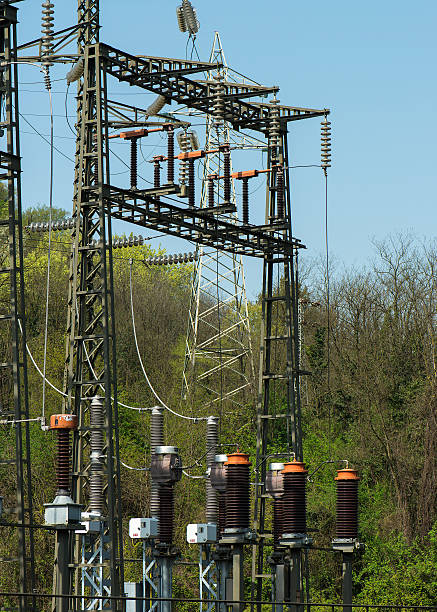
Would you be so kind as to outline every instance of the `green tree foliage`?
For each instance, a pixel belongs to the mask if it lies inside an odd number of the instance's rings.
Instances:
[[[436,318],[437,314],[436,281],[437,244],[420,244],[398,236],[375,246],[375,263],[364,271],[348,271],[332,279],[328,361],[328,326],[325,285],[313,273],[301,288],[303,369],[313,371],[303,382],[304,457],[311,473],[326,460],[348,459],[360,472],[360,532],[367,549],[355,564],[355,597],[357,602],[430,604],[436,602],[437,547],[436,508],[437,472],[435,462],[437,438]],[[158,404],[141,371],[133,336],[130,291],[131,274],[138,347],[152,385],[167,405],[189,416],[199,416],[201,407],[195,402],[185,402],[180,399],[185,334],[190,293],[191,266],[146,266],[143,260],[146,256],[163,253],[146,246],[114,250],[114,271],[119,400],[133,407],[149,407]],[[47,375],[56,386],[62,388],[69,258],[71,243],[69,231],[53,234]],[[25,264],[28,343],[37,363],[42,365],[48,234],[25,233]],[[308,521],[317,547],[329,549],[335,530],[335,471],[340,464],[325,464],[311,477],[308,486]],[[32,424],[32,452],[36,522],[42,521],[43,505],[54,496],[54,437]],[[141,469],[149,464],[149,414],[120,406],[120,450],[123,463]],[[176,488],[176,514],[180,519],[175,539],[185,558],[196,562],[198,550],[185,544],[184,525],[205,520],[205,480],[183,480]],[[166,415],[166,442],[179,445],[185,464],[194,465],[191,474],[204,474],[205,426]],[[315,549],[309,553],[312,601],[340,601],[340,560],[332,553]],[[255,397],[248,397],[246,407],[223,418],[221,436],[223,443],[237,443],[255,459]],[[148,515],[149,473],[122,467],[122,489],[126,536],[128,517]],[[37,532],[38,588],[50,589],[53,543],[51,534]],[[197,595],[196,572],[179,566],[175,571],[176,594]],[[30,402],[32,417],[41,415],[41,377],[29,363]],[[255,355],[260,327],[260,302],[249,305]],[[24,224],[49,219],[47,206],[27,210]],[[269,452],[284,452],[286,434],[279,423]],[[61,397],[47,387],[47,415],[61,410]],[[0,425],[0,448],[4,455],[11,450],[12,430]],[[284,313],[276,303],[273,324],[276,335],[284,328]],[[5,467],[0,470],[0,494],[7,494],[12,482]],[[0,587],[14,586],[14,579],[0,562]],[[127,564],[127,580],[138,580],[140,569],[138,564]],[[139,550],[125,537],[125,547],[128,557],[139,557]],[[282,408],[283,396],[272,394],[271,411]],[[284,357],[280,347],[271,358],[279,363]],[[55,210],[53,220],[64,218],[65,211]],[[9,543],[0,540],[0,558]],[[0,346],[6,351],[7,338],[0,337]],[[4,208],[4,194],[0,194],[0,213]],[[271,521],[271,507],[268,503],[267,522]]]

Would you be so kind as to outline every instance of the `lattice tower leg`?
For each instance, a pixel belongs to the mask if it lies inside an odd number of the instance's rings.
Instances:
[[[198,258],[194,267],[187,331],[182,395],[183,399],[196,398],[211,413],[221,416],[222,412],[238,413],[253,390],[254,368],[242,256],[197,247]],[[221,145],[230,141],[231,128],[220,116],[222,101],[218,95],[217,105],[217,117],[207,116],[206,141],[205,150],[216,150]],[[212,174],[223,175],[223,153],[218,152],[207,156],[203,176],[200,207],[207,207],[209,203],[208,190],[208,176]],[[227,79],[227,67],[218,33],[216,33],[210,60],[224,64],[219,77]],[[215,184],[214,205],[224,204],[223,180]],[[230,205],[235,207],[235,189],[232,182]],[[236,220],[236,212],[231,212],[224,215],[230,220]],[[213,82],[218,77],[212,71],[207,78]],[[215,85],[220,89],[220,78]]]
[[[69,330],[68,355],[66,362],[68,398],[66,410],[79,415],[79,429],[73,443],[73,499],[80,504],[85,502],[91,468],[89,453],[90,440],[89,423],[91,398],[100,395],[104,405],[101,432],[103,437],[102,470],[104,498],[103,503],[104,529],[103,534],[90,535],[87,540],[91,549],[85,554],[95,559],[94,550],[103,549],[103,583],[109,586],[112,595],[120,594],[123,581],[123,563],[121,529],[120,484],[120,471],[118,441],[118,428],[113,287],[111,218],[106,209],[102,185],[109,182],[109,154],[108,150],[106,76],[98,51],[98,46],[86,45],[84,49],[84,76],[78,120],[80,124],[80,136],[76,154],[75,185],[75,202],[76,230],[74,234],[70,285]],[[77,568],[80,564],[81,549],[76,540],[74,560]],[[89,594],[92,595],[92,584],[88,579]],[[76,586],[80,576],[76,571]]]
[[[294,452],[297,459],[302,460],[302,441],[300,408],[298,318],[297,280],[295,274],[295,252],[271,253],[265,257],[263,271],[262,315],[260,337],[260,357],[257,414],[257,453],[256,464],[259,468],[256,477],[258,483],[265,482],[268,459],[275,437],[275,432],[285,433],[285,447],[282,452]],[[286,135],[281,129],[269,137],[268,167],[274,169],[267,180],[266,201],[266,223],[275,223],[285,237],[290,238],[292,234],[287,145]],[[271,539],[272,534],[266,532],[266,501],[263,488],[258,486],[255,492],[253,528],[260,534],[260,544],[252,550],[252,598],[261,600],[263,579],[271,577],[266,573],[264,553],[267,538]],[[278,217],[277,199],[278,187],[282,188],[281,181],[277,182],[278,166],[283,174],[283,199],[284,213]],[[278,278],[278,284],[275,288],[275,271]],[[272,109],[272,122],[276,119]]]
[[[5,495],[4,504],[14,515],[13,521],[19,526],[2,534],[2,539],[5,544],[10,537],[10,544],[7,551],[13,565],[18,562],[18,589],[20,593],[32,592],[35,585],[33,530],[27,526],[33,525],[31,469],[26,344],[26,334],[24,296],[23,240],[22,223],[20,145],[19,136],[18,76],[17,67],[17,7],[3,4],[0,8],[0,59],[5,62],[1,75],[1,93],[5,106],[6,144],[6,151],[0,151],[0,180],[7,180],[8,205],[6,218],[0,219],[0,264],[0,274],[5,290],[5,299],[0,309],[1,350],[3,357],[0,367],[0,418],[5,421],[7,444],[0,455],[0,470],[14,470],[14,477],[10,477],[15,489],[15,495]],[[35,603],[33,599],[18,598],[19,611],[34,609]],[[11,456],[6,456],[7,448],[11,448]]]

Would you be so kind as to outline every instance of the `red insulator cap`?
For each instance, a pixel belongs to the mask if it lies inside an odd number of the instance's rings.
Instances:
[[[225,465],[235,465],[239,464],[246,465],[251,465],[249,459],[249,455],[245,453],[244,453],[236,452],[238,453],[227,454],[228,459]]]
[[[50,417],[50,429],[76,429],[78,425],[78,418],[76,415],[68,414],[55,414]]]
[[[339,481],[340,480],[351,480],[356,481],[360,480],[358,473],[356,470],[350,468],[346,468],[337,471],[337,477],[335,477],[335,480]]]
[[[308,473],[308,471],[305,467],[305,463],[297,461],[293,461],[291,462],[285,463],[284,468],[282,471],[283,474],[290,473]]]

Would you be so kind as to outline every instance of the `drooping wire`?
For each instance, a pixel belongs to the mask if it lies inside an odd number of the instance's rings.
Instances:
[[[134,467],[127,464],[121,460],[120,459],[120,464],[124,467],[130,470],[139,471],[150,471],[150,467]]]
[[[168,411],[178,417],[195,422],[206,420],[209,417],[192,417],[180,414],[167,406],[159,396],[152,385],[144,367],[139,348],[136,330],[133,302],[132,268],[133,263],[131,259],[129,267],[130,296],[132,324],[137,355],[144,377],[152,393],[161,406]]]
[[[26,350],[35,368],[40,375],[40,376],[44,378],[44,374],[43,373],[37,364],[31,352],[29,347],[26,342]],[[48,386],[49,386],[56,392],[64,397],[67,397],[68,395],[62,391],[53,384],[46,378],[45,380]],[[22,321],[18,320],[20,331],[22,334],[22,327],[21,322]]]
[[[326,276],[326,292],[327,314],[327,380],[328,402],[328,454],[331,458],[332,444],[332,420],[330,378],[330,315],[330,282],[329,249],[328,218],[328,176],[326,168],[324,168],[325,186],[325,228],[326,268],[325,272]]]
[[[72,128],[70,122],[69,123],[67,104],[69,87],[70,85],[68,82],[65,98],[65,115],[66,121],[70,130],[75,137],[76,137],[76,134]]]
[[[50,112],[50,158],[49,181],[49,221],[48,244],[47,272],[46,277],[46,289],[45,312],[43,360],[42,406],[41,417],[43,425],[45,420],[46,379],[47,357],[48,333],[49,302],[50,288],[51,254],[52,224],[53,200],[54,142],[54,126],[53,109],[50,80],[48,74],[48,67],[46,67],[45,82],[49,96]]]
[[[28,124],[37,135],[41,137],[44,141],[50,145],[50,141],[34,127],[26,118],[23,114],[19,112],[19,116]],[[69,161],[74,163],[74,160],[70,157],[68,156],[55,146],[53,144],[53,149],[68,160]]]
[[[326,278],[326,293],[327,315],[327,387],[328,409],[328,454],[331,459],[332,433],[332,409],[330,379],[330,281],[328,227],[328,169],[331,165],[331,124],[328,120],[326,113],[321,124],[321,166],[323,169],[325,180],[325,236],[326,258],[326,268],[325,272]]]

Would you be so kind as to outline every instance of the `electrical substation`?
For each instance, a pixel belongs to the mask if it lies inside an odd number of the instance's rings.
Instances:
[[[321,120],[321,164],[325,176],[330,166],[330,110],[295,107],[281,104],[277,86],[263,86],[234,72],[227,64],[218,33],[208,61],[134,55],[99,40],[99,0],[77,0],[77,22],[58,31],[54,26],[56,0],[42,3],[42,28],[31,42],[20,40],[20,0],[0,0],[1,179],[7,183],[8,218],[0,221],[9,242],[9,256],[0,272],[9,281],[9,301],[0,314],[0,324],[10,333],[10,354],[1,358],[2,383],[10,398],[2,404],[1,425],[10,432],[12,452],[0,451],[0,461],[15,483],[16,499],[3,499],[0,531],[11,543],[9,564],[17,577],[16,591],[5,595],[0,610],[38,611],[125,610],[131,612],[186,610],[241,612],[248,609],[303,610],[309,599],[308,553],[315,542],[306,518],[307,469],[302,446],[301,386],[307,373],[301,367],[298,260],[304,244],[292,234],[288,133],[295,121]],[[166,406],[143,371],[157,401],[141,413],[150,430],[150,452],[143,476],[150,484],[149,515],[141,517],[126,516],[121,505],[121,476],[123,449],[120,444],[117,384],[113,252],[145,244],[142,231],[174,236],[187,241],[186,252],[148,257],[147,266],[191,265],[193,269],[179,408]],[[67,84],[77,90],[72,210],[69,219],[52,223],[22,224],[21,182],[29,179],[21,173],[19,109],[20,64],[37,65],[50,96],[53,65],[64,65]],[[28,396],[28,356],[24,291],[23,232],[57,232],[71,232],[71,249],[63,390],[59,389],[58,413],[33,419]],[[183,418],[204,432],[204,447],[197,449],[204,472],[206,522],[188,523],[173,511],[180,486],[191,487],[183,449],[175,447],[165,434],[168,423]],[[352,562],[358,550],[358,473],[346,463],[337,472],[337,529],[331,552],[341,553],[344,610],[352,610]],[[44,525],[34,521],[31,443],[32,429],[40,427],[57,441],[57,491],[52,503],[46,504]],[[256,429],[256,452],[251,456],[219,433],[226,406],[237,407],[252,404]],[[243,256],[262,260],[260,348],[252,346],[243,267]],[[176,531],[198,550],[197,576],[191,598],[173,597],[173,573],[182,556],[175,543]],[[34,544],[37,529],[48,530],[53,543],[54,565],[52,588],[41,594],[34,586],[39,553]],[[143,138],[165,142],[164,154],[152,156],[146,167],[148,186],[138,174],[138,151]],[[129,185],[111,174],[112,144],[116,140],[129,150]],[[194,38],[200,25],[190,1],[181,1],[174,26]],[[142,555],[135,561],[143,577],[139,582],[125,581],[125,540],[141,544]],[[265,222],[255,223],[250,188],[252,178],[262,176],[265,182]],[[155,97],[146,109],[117,100],[113,90],[124,84]],[[266,163],[254,169],[243,162],[247,150],[265,152]],[[113,238],[112,224],[117,222],[137,233],[129,238]],[[204,389],[201,416],[183,410]],[[280,454],[270,451],[278,427],[285,442]],[[205,135],[192,129],[193,117],[205,121]],[[205,293],[216,297],[210,308],[202,308]],[[282,313],[280,330],[272,324],[275,311]],[[238,151],[238,164],[232,164],[232,152]],[[273,278],[281,278],[279,292]]]

